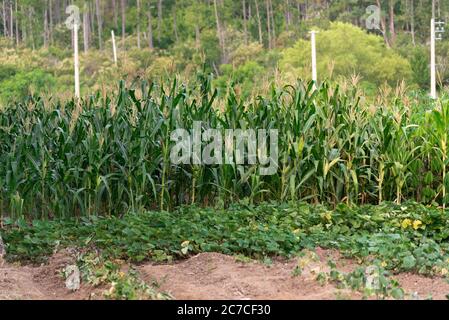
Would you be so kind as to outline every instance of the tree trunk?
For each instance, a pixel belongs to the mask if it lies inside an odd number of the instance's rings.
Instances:
[[[244,37],[245,43],[247,46],[248,42],[248,35],[247,20],[246,3],[246,1],[244,0],[242,0],[243,14],[243,19]]]
[[[217,34],[218,39],[221,50],[221,60],[222,64],[226,63],[226,61],[225,42],[223,32],[220,23],[219,15],[218,13],[217,0],[213,0],[214,2],[214,9],[216,22]]]
[[[304,6],[304,20],[308,20],[308,1],[306,0]]]
[[[3,18],[3,22],[4,36],[7,37],[8,37],[8,28],[7,24],[6,13],[5,0],[3,0],[2,6],[3,12],[2,11],[3,15],[2,14]]]
[[[94,11],[95,11],[94,7],[94,3],[93,2],[89,2],[91,3],[88,3],[89,11],[90,30],[90,32],[94,32],[95,28],[95,16]]]
[[[16,46],[19,46],[19,26],[18,11],[18,7],[17,0],[15,0],[15,17],[16,15],[15,24],[16,42]]]
[[[59,24],[61,21],[61,8],[60,1],[62,0],[56,0],[55,7],[55,12],[56,24]]]
[[[386,46],[390,48],[391,47],[390,44],[388,37],[386,28],[386,24],[385,17],[382,16],[382,8],[380,0],[376,0],[376,3],[378,7],[380,10],[381,15],[380,22],[381,31],[383,35]]]
[[[263,40],[262,27],[261,19],[259,9],[258,0],[255,0],[256,13],[258,25],[259,43],[262,44],[263,44]]]
[[[432,18],[435,19],[435,11],[436,5],[435,0],[432,0]]]
[[[122,23],[122,40],[123,46],[125,46],[126,30],[126,0],[121,0],[120,3],[121,7]]]
[[[271,22],[270,24],[271,17],[270,13],[269,0],[264,1],[266,2],[267,21],[267,25],[268,43],[268,48],[270,49],[272,48],[271,31]]]
[[[290,25],[291,21],[290,10],[290,2],[291,1],[287,0],[286,5],[286,29],[289,30]]]
[[[35,42],[33,28],[32,24],[33,10],[30,6],[29,8],[28,17],[30,31],[30,35],[32,43],[32,48],[34,52],[35,49]]]
[[[153,38],[152,18],[151,8],[151,4],[149,1],[148,6],[148,10],[147,14],[148,20],[148,37],[149,47],[151,50],[154,49]]]
[[[53,0],[49,0],[49,36],[50,44],[53,45],[53,7],[52,9],[53,4]]]
[[[389,3],[389,13],[390,31],[390,44],[393,46],[396,40],[395,22],[394,5],[394,0],[390,0]]]
[[[83,43],[84,53],[87,53],[89,49],[89,13],[86,6],[83,12]]]
[[[274,15],[273,10],[272,2],[273,1],[269,0],[270,13],[271,17],[271,21],[272,37],[272,47],[273,49],[276,45],[276,31]]]
[[[301,6],[298,0],[296,0],[297,2],[296,1],[297,6],[298,22],[299,24],[301,21]]]
[[[175,39],[177,43],[179,39],[178,35],[177,24],[177,15],[176,0],[175,0],[173,8],[173,24]]]
[[[157,31],[157,37],[159,42],[161,41],[162,23],[163,16],[162,18],[163,13],[162,4],[162,0],[158,0],[157,11],[158,11],[157,16],[158,14]]]
[[[198,24],[196,24],[195,27],[195,39],[196,49],[199,49],[201,45],[200,32]]]
[[[14,38],[14,25],[13,8],[11,1],[9,4],[10,12],[10,37],[12,41]]]
[[[141,29],[140,31],[141,25],[141,11],[140,0],[137,0],[137,36],[137,43],[138,49],[141,49]]]
[[[114,19],[114,23],[115,29],[118,29],[118,20],[117,5],[116,0],[112,0],[113,13]]]
[[[46,5],[44,12],[44,47],[47,48],[48,46],[48,10]]]
[[[21,21],[22,40],[22,41],[26,46],[27,42],[27,34],[26,19],[22,18]],[[20,12],[23,13],[25,12],[23,7],[21,4],[20,8]]]
[[[102,19],[101,14],[100,1],[98,0],[95,1],[96,7],[97,24],[98,30],[98,35],[99,49],[101,50],[103,49],[102,38]]]
[[[411,30],[412,42],[414,46],[416,46],[415,35],[415,26],[414,9],[414,0],[410,0],[410,10],[411,22],[411,26],[410,24]]]
[[[126,0],[121,0],[121,20],[122,27],[121,25],[122,31],[122,40],[123,46],[125,46],[126,28]]]

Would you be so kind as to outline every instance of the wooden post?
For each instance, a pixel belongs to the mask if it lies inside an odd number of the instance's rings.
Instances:
[[[317,86],[317,70],[316,51],[316,31],[311,30],[311,44],[312,64],[312,81],[314,81],[314,87],[316,90]]]
[[[80,97],[80,90],[79,69],[79,55],[78,40],[78,36],[79,22],[75,19],[73,27],[74,43],[74,56],[75,86],[75,97],[78,98]]]

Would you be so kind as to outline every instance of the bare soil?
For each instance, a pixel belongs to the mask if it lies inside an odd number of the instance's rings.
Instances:
[[[362,294],[346,290],[340,290],[330,283],[322,285],[316,280],[317,273],[329,271],[327,260],[331,258],[337,262],[338,269],[345,272],[353,270],[357,265],[356,261],[345,259],[334,251],[317,248],[315,252],[294,260],[274,259],[269,265],[254,261],[243,262],[235,257],[214,253],[202,253],[183,261],[172,264],[157,264],[149,263],[136,266],[143,280],[150,284],[157,284],[161,291],[169,293],[176,299],[230,299],[239,300],[262,299],[328,300],[333,299],[362,299]],[[73,292],[66,289],[62,269],[75,261],[68,252],[59,252],[49,259],[47,264],[39,266],[23,266],[4,263],[0,268],[0,300],[16,300],[29,299],[36,300],[49,299],[80,300],[101,298],[102,289],[90,287],[82,283],[80,290]],[[435,299],[444,299],[449,292],[449,285],[444,278],[429,278],[413,274],[406,273],[394,276],[407,293],[413,293],[421,299],[431,297]],[[302,271],[300,275],[294,273],[296,265],[301,265]]]
[[[81,284],[80,290],[73,292],[67,289],[65,285],[65,280],[62,274],[63,269],[68,265],[73,264],[74,260],[67,251],[63,251],[57,253],[50,258],[47,264],[39,266],[23,266],[16,264],[10,264],[4,263],[0,267],[0,300],[81,300],[90,299],[98,296],[98,289],[92,288],[85,284]]]
[[[322,285],[316,279],[319,272],[329,272],[327,261],[331,259],[336,262],[338,270],[344,272],[353,271],[358,265],[356,261],[344,258],[336,251],[317,248],[316,255],[312,254],[293,260],[276,259],[269,265],[254,261],[248,262],[239,262],[235,257],[214,253],[202,253],[182,262],[166,265],[148,264],[140,267],[140,273],[146,282],[156,282],[162,290],[169,293],[176,299],[196,300],[207,299],[220,300],[224,299],[243,300],[263,299],[290,300],[324,300],[347,299],[363,299],[363,294],[347,290],[342,290],[329,283]],[[393,276],[404,290],[409,298],[414,297],[420,299],[431,297],[435,300],[446,300],[446,296],[449,292],[449,284],[444,278],[430,278],[413,274],[406,273]],[[302,269],[301,275],[294,275],[296,265],[301,265]]]

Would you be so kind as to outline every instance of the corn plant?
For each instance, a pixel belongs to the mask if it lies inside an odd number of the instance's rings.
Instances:
[[[449,107],[444,103],[425,117],[425,110],[434,108],[431,103],[406,103],[399,99],[373,106],[356,90],[344,89],[324,83],[315,90],[312,84],[301,82],[283,87],[273,86],[267,95],[242,99],[232,87],[222,94],[213,88],[211,77],[200,75],[197,81],[187,85],[177,82],[150,84],[144,81],[127,87],[123,81],[116,91],[106,95],[96,94],[81,100],[65,102],[31,96],[22,102],[7,105],[0,110],[0,204],[3,215],[19,218],[43,218],[100,215],[117,215],[149,209],[171,210],[183,204],[196,204],[206,206],[225,206],[245,198],[249,203],[268,201],[305,201],[335,205],[341,202],[352,204],[375,203],[408,199],[445,204],[448,156]],[[196,121],[201,121],[202,129],[279,129],[279,167],[276,174],[264,177],[258,173],[258,165],[248,164],[201,165],[197,164],[172,164],[169,157],[173,143],[170,138],[172,131],[179,128],[191,130]],[[433,197],[423,196],[429,189],[434,190]]]

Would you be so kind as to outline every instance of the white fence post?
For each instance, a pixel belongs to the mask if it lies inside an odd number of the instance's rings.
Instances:
[[[435,20],[431,18],[431,70],[431,92],[430,94],[431,98],[435,99],[437,98],[436,85],[436,68],[435,47]]]
[[[317,87],[317,70],[316,51],[316,31],[312,30],[311,33],[311,43],[312,63],[312,79],[314,82],[314,89],[318,88]]]

